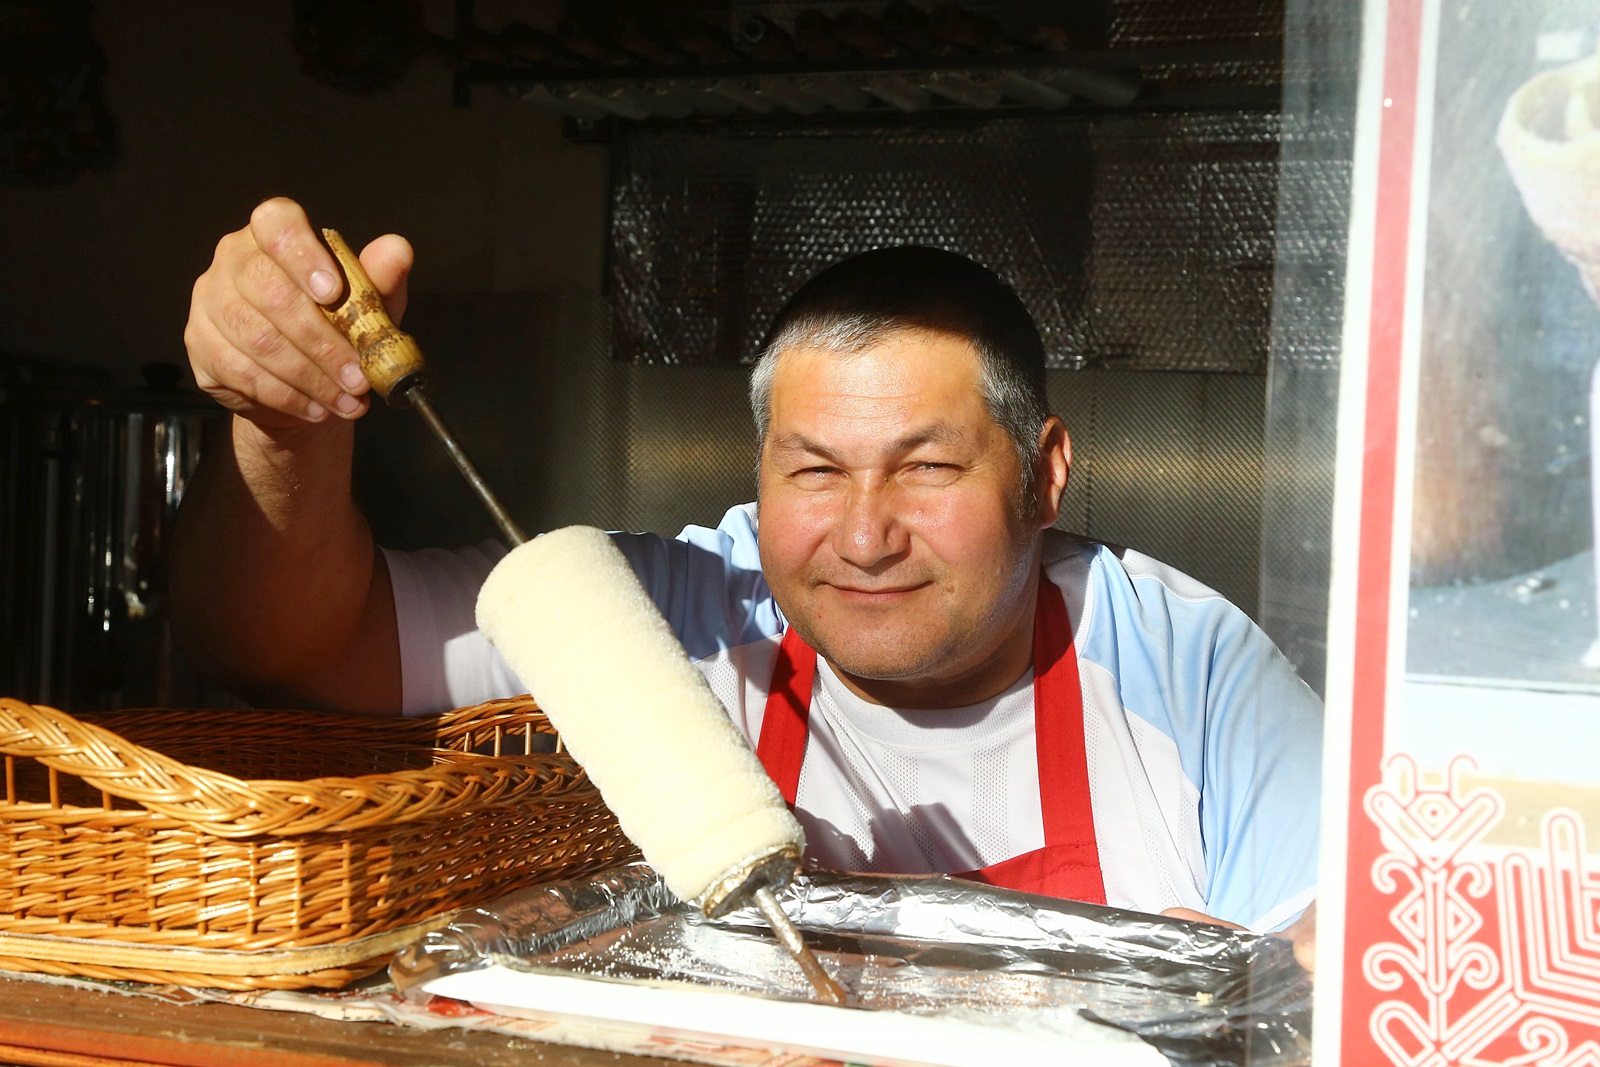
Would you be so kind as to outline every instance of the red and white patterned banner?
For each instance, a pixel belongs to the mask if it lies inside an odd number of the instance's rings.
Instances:
[[[1365,8],[1346,294],[1328,687],[1330,727],[1316,1056],[1319,1065],[1600,1067],[1600,766],[1600,581],[1593,534],[1600,521],[1600,41],[1600,9],[1590,0],[1373,0]]]
[[[1385,926],[1362,939],[1360,979],[1381,996],[1367,1018],[1371,1040],[1390,1063],[1407,1067],[1443,1065],[1537,1065],[1541,1067],[1600,1067],[1600,859],[1588,853],[1584,822],[1570,810],[1552,809],[1542,817],[1540,849],[1486,846],[1482,839],[1505,817],[1506,803],[1495,790],[1461,783],[1470,760],[1456,760],[1442,785],[1424,785],[1408,756],[1390,758],[1384,782],[1365,793],[1363,810],[1379,830],[1385,850],[1368,871],[1374,892],[1389,904]]]

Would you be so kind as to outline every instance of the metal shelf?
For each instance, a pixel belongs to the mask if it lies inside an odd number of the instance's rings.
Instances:
[[[1130,108],[1162,110],[1277,107],[1281,92],[1281,50],[1277,41],[1133,49],[1067,47],[1067,38],[1056,27],[1036,27],[1028,44],[1000,34],[996,22],[947,6],[947,19],[968,19],[968,45],[941,41],[920,52],[886,38],[866,14],[856,14],[848,34],[813,10],[808,41],[798,21],[788,31],[767,19],[755,22],[778,47],[773,59],[739,53],[731,38],[709,23],[692,23],[689,43],[662,32],[647,33],[624,19],[614,31],[569,26],[556,35],[513,24],[494,34],[475,27],[471,0],[457,0],[455,101],[466,107],[479,86],[493,87],[567,118],[573,136],[600,137],[617,123],[708,123],[822,125]],[[882,48],[861,49],[861,32],[876,34]],[[898,9],[928,16],[904,3]]]

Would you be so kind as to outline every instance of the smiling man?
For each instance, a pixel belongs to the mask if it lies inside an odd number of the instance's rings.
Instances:
[[[805,284],[778,316],[751,379],[751,402],[761,445],[758,503],[732,509],[715,529],[690,527],[675,539],[620,533],[614,538],[807,829],[809,862],[840,869],[955,873],[1009,887],[1145,911],[1207,916],[1263,931],[1290,923],[1314,896],[1321,708],[1268,639],[1218,593],[1140,554],[1054,531],[1072,459],[1066,427],[1045,406],[1043,345],[1018,296],[991,271],[949,252],[907,246],[870,252],[839,263]],[[173,597],[192,648],[235,677],[338,708],[424,713],[525,690],[472,623],[476,592],[501,548],[379,552],[349,498],[349,426],[366,406],[349,354],[314,307],[326,256],[293,203],[273,200],[224,244],[197,289],[187,338],[197,378],[237,414],[229,447],[210,456],[186,503]],[[388,237],[363,253],[374,279],[400,302],[410,249]],[[311,604],[284,591],[308,585],[326,592]]]
[[[984,407],[980,361],[963,338],[918,327],[889,328],[860,352],[839,353],[798,341],[779,345],[757,380],[757,402],[767,401],[760,480],[762,568],[775,598],[800,635],[823,654],[849,689],[874,703],[912,708],[969,704],[992,696],[1022,675],[1030,659],[1025,625],[1038,572],[1038,494],[1022,484],[1023,467],[1010,440]],[[1050,440],[1048,493],[1059,496],[1066,469],[1060,425],[1040,422]],[[922,258],[921,252],[877,259]]]

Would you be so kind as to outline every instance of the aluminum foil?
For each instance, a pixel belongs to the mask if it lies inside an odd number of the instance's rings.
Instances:
[[[945,876],[886,876],[809,872],[779,893],[780,902],[857,1007],[920,1014],[947,1013],[1009,1025],[1049,1027],[1051,1018],[1087,1018],[1136,1033],[1180,1065],[1288,1066],[1309,1063],[1311,983],[1284,939],[1003,890]],[[635,863],[585,879],[534,887],[459,914],[451,924],[397,955],[389,970],[397,988],[413,996],[431,979],[491,966],[573,973],[601,978],[691,982],[772,997],[809,1001],[810,987],[752,907],[713,921],[676,899],[648,866]]]

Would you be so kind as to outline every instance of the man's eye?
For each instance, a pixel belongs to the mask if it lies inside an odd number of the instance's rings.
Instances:
[[[909,480],[918,484],[945,484],[954,480],[960,472],[961,468],[957,464],[928,461],[915,464],[906,469],[906,476]]]

